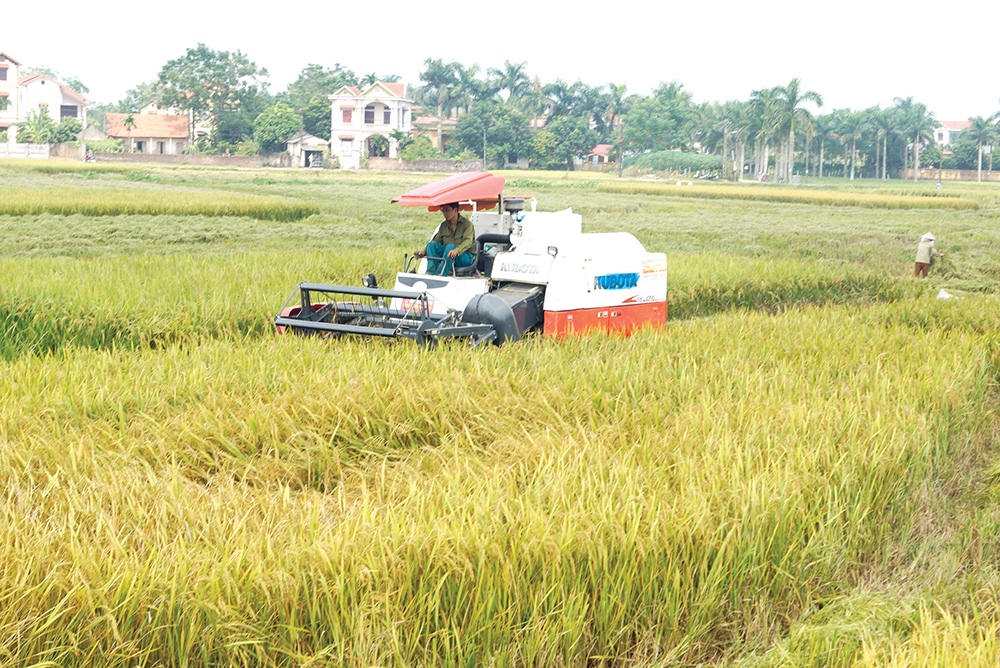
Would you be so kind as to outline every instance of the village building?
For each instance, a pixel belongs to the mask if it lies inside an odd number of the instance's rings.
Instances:
[[[16,129],[19,107],[18,84],[20,63],[5,53],[0,52],[0,132],[9,129],[8,136],[8,143],[14,143],[16,138]]]
[[[166,155],[178,155],[183,153],[190,143],[189,120],[188,115],[154,114],[144,114],[106,113],[104,133],[111,138],[122,139],[125,152]]]
[[[45,74],[33,73],[20,78],[18,82],[20,99],[18,121],[25,122],[32,113],[47,112],[50,118],[57,123],[66,118],[75,118],[86,128],[86,110],[88,102],[82,95]]]
[[[946,147],[950,148],[953,143],[963,131],[971,125],[971,121],[945,121],[937,120],[937,126],[934,131],[934,143],[944,148]]]
[[[288,152],[292,159],[292,164],[297,167],[318,167],[323,164],[324,156],[324,149],[328,149],[330,142],[308,133],[304,130],[299,130],[296,134],[284,141]]]
[[[341,168],[356,169],[361,167],[363,159],[370,157],[398,157],[397,141],[391,135],[397,130],[405,135],[410,133],[413,100],[407,98],[407,85],[403,83],[376,82],[362,89],[351,86],[344,86],[328,97],[331,101],[331,153],[338,158]]]

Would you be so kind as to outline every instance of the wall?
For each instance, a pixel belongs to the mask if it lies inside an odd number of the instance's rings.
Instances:
[[[50,147],[46,144],[23,144],[0,143],[0,158],[20,158],[43,159],[48,159],[50,154]]]
[[[205,155],[172,155],[125,153],[96,153],[97,162],[141,163],[162,164],[178,164],[208,166],[248,167],[263,167],[263,159],[259,156],[227,156]]]
[[[369,170],[378,171],[409,171],[444,172],[448,173],[478,171],[482,170],[482,160],[469,160],[459,161],[447,159],[429,159],[414,161],[406,161],[401,159],[387,158],[369,158]]]
[[[922,167],[921,170],[920,180],[927,181],[977,181],[978,177],[978,170],[943,170],[926,168]],[[988,161],[984,159],[984,165],[982,173],[982,180],[995,182],[1000,181],[1000,165],[995,164],[996,169],[992,172],[988,172]],[[913,168],[906,169],[905,179],[913,180]]]

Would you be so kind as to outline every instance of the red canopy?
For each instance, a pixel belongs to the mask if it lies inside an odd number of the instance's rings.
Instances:
[[[477,209],[489,209],[496,206],[505,184],[505,178],[482,172],[474,172],[460,174],[433,182],[412,190],[393,199],[392,203],[398,203],[402,206],[427,206],[429,211],[437,211],[442,204],[475,201]],[[460,206],[461,210],[472,210],[472,206],[468,204]]]

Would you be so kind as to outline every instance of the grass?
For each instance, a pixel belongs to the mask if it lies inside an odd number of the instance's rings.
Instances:
[[[473,350],[447,345],[432,355],[410,345],[272,336],[271,318],[300,279],[354,283],[370,269],[387,278],[436,221],[425,212],[390,207],[391,196],[427,181],[426,176],[155,168],[140,182],[112,172],[92,179],[75,174],[7,173],[5,183],[18,189],[123,189],[137,199],[156,193],[276,196],[317,208],[319,213],[297,222],[151,214],[102,217],[45,213],[0,217],[0,319],[5,331],[0,369],[0,534],[0,646],[12,665],[480,665],[765,666],[986,665],[995,655],[1000,603],[995,405],[999,373],[995,198],[983,187],[975,210],[881,209],[808,203],[699,200],[661,194],[606,192],[605,180],[531,173],[519,185],[549,210],[573,206],[589,231],[628,230],[669,259],[670,319],[665,330],[555,341],[536,337],[501,349]],[[933,228],[949,258],[925,283],[908,279],[917,238]],[[934,300],[941,286],[967,298]]]

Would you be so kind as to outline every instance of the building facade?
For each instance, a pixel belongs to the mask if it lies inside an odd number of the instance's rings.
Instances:
[[[411,129],[413,100],[407,98],[407,85],[403,83],[374,82],[362,90],[351,86],[344,86],[328,98],[331,100],[331,153],[338,158],[342,169],[359,169],[366,157],[397,157],[398,145],[391,135],[396,130],[408,135]]]
[[[16,139],[16,128],[18,119],[19,105],[18,84],[20,63],[5,53],[0,52],[0,131],[8,130],[8,143],[14,143]]]
[[[20,103],[18,121],[25,122],[31,114],[47,112],[53,122],[58,123],[69,117],[77,119],[86,128],[86,115],[87,101],[83,96],[45,74],[35,73],[22,77],[18,80]]]

